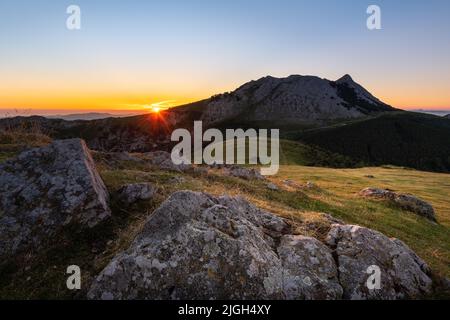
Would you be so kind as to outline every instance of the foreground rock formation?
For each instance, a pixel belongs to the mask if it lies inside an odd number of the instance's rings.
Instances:
[[[407,299],[418,298],[431,292],[432,281],[429,276],[430,270],[424,261],[423,261],[402,242],[397,239],[390,239],[379,232],[358,226],[346,225],[333,225],[326,239],[328,245],[333,248],[339,270],[339,279],[344,291],[343,299]],[[368,270],[369,266],[377,266],[381,272],[381,281],[379,290],[369,290],[367,286]]]
[[[364,197],[385,200],[393,203],[394,204],[407,211],[413,212],[430,220],[436,222],[435,212],[432,206],[428,203],[421,199],[409,194],[403,194],[384,189],[370,188],[366,188],[361,191],[360,195]]]
[[[283,219],[258,209],[243,199],[225,197],[215,198],[206,194],[184,191],[173,194],[149,219],[142,232],[127,251],[116,256],[94,282],[89,293],[89,298],[100,299],[280,299],[288,297],[292,299],[314,298],[319,299],[331,299],[340,297],[342,290],[337,281],[337,273],[330,250],[316,239],[298,236],[289,235],[289,226]]]
[[[92,228],[110,216],[110,210],[108,206],[108,193],[104,184],[96,169],[89,151],[84,142],[78,139],[54,141],[50,146],[25,151],[16,158],[8,161],[0,165],[0,258],[10,257],[21,250],[31,248],[36,249],[40,247],[41,243],[50,238],[64,226],[74,223],[81,227]]]
[[[431,280],[428,275],[428,267],[408,247],[398,240],[392,240],[377,232],[362,227],[336,224],[331,227],[325,243],[313,238],[293,234],[288,222],[268,212],[259,209],[241,198],[215,197],[202,193],[182,191],[175,193],[151,215],[141,233],[127,250],[114,258],[94,281],[88,294],[89,299],[341,299],[381,299],[416,298],[431,292]],[[365,285],[369,276],[367,269],[376,264],[381,270],[381,290],[371,291]]]

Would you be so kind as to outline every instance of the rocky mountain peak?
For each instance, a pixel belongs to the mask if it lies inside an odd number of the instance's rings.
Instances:
[[[395,109],[378,99],[360,85],[355,82],[350,75],[346,74],[336,82],[314,76],[292,75],[285,78],[277,78],[269,76],[248,82],[232,92],[212,97],[206,106],[202,117],[204,122],[213,123],[236,119],[248,121],[269,121],[310,122],[357,118],[373,113],[391,111]]]
[[[354,81],[352,77],[348,74],[345,74],[345,75],[341,77],[341,78],[336,81],[338,83],[354,83]]]

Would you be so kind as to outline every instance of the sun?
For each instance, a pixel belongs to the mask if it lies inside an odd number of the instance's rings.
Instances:
[[[151,111],[154,113],[159,113],[161,110],[161,108],[157,106],[151,106]]]

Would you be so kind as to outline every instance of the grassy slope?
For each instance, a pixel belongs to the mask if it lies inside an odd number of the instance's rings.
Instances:
[[[180,185],[170,186],[164,184],[172,174],[152,171],[144,174],[139,170],[103,170],[102,173],[108,186],[112,189],[116,189],[122,183],[151,181],[159,184],[166,196],[175,190],[186,189],[204,191],[215,194],[228,194],[244,196],[258,205],[271,211],[289,218],[304,220],[315,216],[314,212],[325,212],[352,224],[357,224],[378,230],[389,236],[399,238],[405,242],[442,275],[450,276],[450,203],[448,199],[450,192],[450,174],[429,173],[399,168],[382,168],[336,169],[283,165],[278,175],[270,179],[282,188],[282,191],[269,191],[264,182],[250,182],[235,178],[223,177],[214,174],[210,177],[198,176],[186,176],[186,182]],[[362,189],[369,186],[385,187],[402,192],[410,192],[430,202],[435,207],[438,225],[414,214],[400,210],[382,202],[362,199],[356,195]],[[295,190],[283,186],[283,179],[291,179],[299,183],[314,182],[319,186],[318,190],[312,189]],[[367,178],[366,175],[372,175],[376,178]]]
[[[334,216],[342,219],[348,223],[366,226],[380,231],[391,237],[397,237],[405,242],[422,257],[436,270],[447,276],[450,276],[450,203],[448,197],[450,190],[450,174],[429,173],[393,167],[387,168],[335,169],[296,166],[283,166],[277,180],[288,178],[303,181],[314,181],[324,192],[312,197],[316,202],[312,204],[314,210],[329,212]],[[361,199],[357,194],[361,189],[369,186],[387,188],[416,195],[429,202],[434,206],[439,224],[434,224],[421,217],[400,210],[382,202]],[[366,178],[371,174],[376,178]]]
[[[302,141],[310,145],[318,146],[326,150],[344,155],[356,160],[376,166],[386,164],[405,166],[423,170],[443,172],[450,172],[450,120],[431,115],[408,112],[392,112],[377,116],[343,123],[324,128],[288,133],[286,137],[290,139]]]
[[[259,206],[289,219],[296,225],[299,233],[322,237],[327,228],[323,218],[318,212],[326,212],[347,222],[366,226],[403,240],[424,259],[441,275],[450,276],[450,202],[447,197],[450,192],[450,174],[429,173],[392,167],[388,168],[335,169],[290,165],[283,165],[278,175],[269,179],[280,186],[280,191],[269,190],[263,181],[246,181],[236,178],[226,177],[215,171],[208,175],[172,173],[158,170],[147,165],[131,162],[109,163],[103,160],[100,154],[96,158],[98,168],[112,195],[113,217],[109,223],[89,233],[81,233],[77,230],[58,236],[57,244],[36,256],[24,255],[0,269],[0,298],[83,298],[91,280],[110,260],[117,253],[127,248],[153,210],[174,191],[187,189],[218,194],[241,195]],[[436,209],[438,225],[413,214],[401,211],[386,204],[359,198],[356,193],[367,186],[386,187],[403,192],[410,192],[431,202]],[[129,208],[123,206],[114,200],[116,190],[123,184],[133,182],[152,182],[159,186],[158,196],[152,201],[141,203]],[[83,271],[83,291],[75,293],[65,289],[65,268],[71,264],[78,264]],[[309,159],[309,153],[297,145],[283,144],[283,160],[288,163],[300,163]],[[293,189],[282,184],[283,179],[292,179],[301,184],[312,180],[320,189]],[[173,176],[183,176],[185,181],[179,184],[168,183]],[[312,222],[316,229],[304,228],[306,222]],[[12,153],[5,154],[3,158],[9,157]],[[366,178],[370,174],[376,178]]]

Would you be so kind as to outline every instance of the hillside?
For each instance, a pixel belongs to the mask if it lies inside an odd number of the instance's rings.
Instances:
[[[416,113],[402,112],[397,112],[377,116],[366,119],[334,125],[329,127],[288,133],[288,138],[301,141],[309,145],[313,145],[332,152],[343,155],[352,159],[366,164],[377,165],[385,165],[389,164],[414,168],[422,170],[448,172],[450,171],[450,121],[441,117]]]

